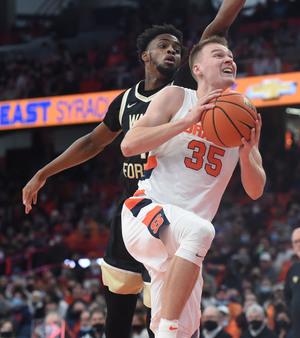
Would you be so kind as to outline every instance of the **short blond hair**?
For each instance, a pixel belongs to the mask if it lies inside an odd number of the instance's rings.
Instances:
[[[202,51],[205,46],[209,44],[216,43],[220,44],[228,48],[228,43],[226,38],[216,35],[214,35],[210,37],[201,41],[194,45],[190,53],[189,58],[189,64],[190,70],[193,76],[194,76],[193,71],[193,69],[192,71],[194,65],[196,56]]]

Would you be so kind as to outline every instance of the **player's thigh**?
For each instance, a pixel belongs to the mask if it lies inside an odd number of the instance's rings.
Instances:
[[[165,263],[168,257],[168,255],[164,245],[159,238],[159,231],[155,235],[152,230],[155,229],[156,221],[155,223],[156,217],[162,217],[163,211],[162,207],[154,203],[141,208],[136,212],[129,208],[128,207],[125,202],[122,213],[122,232],[125,245],[130,254],[138,261],[144,264],[148,271],[152,269],[161,270],[166,270]],[[157,212],[157,208],[161,208],[159,212]]]

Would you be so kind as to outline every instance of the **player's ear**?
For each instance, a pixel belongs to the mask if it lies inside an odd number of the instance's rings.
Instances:
[[[197,64],[196,63],[193,67],[193,73],[197,76],[202,76],[203,72],[201,67]]]
[[[149,52],[148,51],[144,51],[142,54],[142,59],[144,62],[148,62],[149,60]]]

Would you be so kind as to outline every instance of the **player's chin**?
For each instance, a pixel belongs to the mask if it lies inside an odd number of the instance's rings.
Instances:
[[[220,86],[221,89],[223,87],[225,89],[226,89],[234,85],[235,81],[235,78],[231,77],[232,78],[223,79],[223,86]]]
[[[174,76],[178,68],[175,64],[171,65],[167,65],[158,67],[159,72],[163,75],[167,77],[171,77],[170,78]]]

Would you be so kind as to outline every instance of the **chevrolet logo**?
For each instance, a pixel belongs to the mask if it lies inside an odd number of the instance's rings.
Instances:
[[[297,86],[297,82],[287,81],[283,81],[283,82],[279,79],[267,79],[263,80],[261,84],[250,86],[247,90],[246,95],[251,99],[259,98],[263,100],[267,100],[278,99],[283,95],[292,95],[296,92]]]

